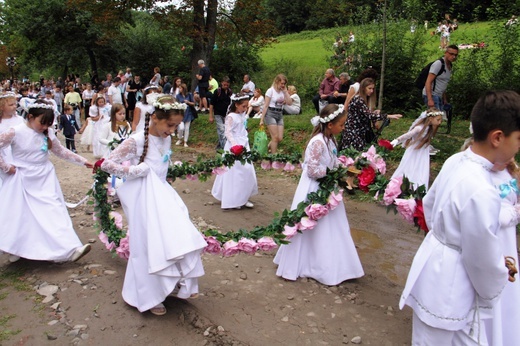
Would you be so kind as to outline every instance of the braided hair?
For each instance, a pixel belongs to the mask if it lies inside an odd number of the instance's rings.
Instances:
[[[176,104],[175,100],[172,95],[160,94],[154,104],[155,109],[154,114],[158,120],[162,120],[169,119],[173,115],[184,115],[184,109],[177,109],[173,108],[163,109],[160,105],[169,104]],[[148,150],[149,142],[149,133],[150,121],[152,114],[147,112],[145,116],[144,139],[145,137],[143,152],[139,159],[139,163],[143,163]]]

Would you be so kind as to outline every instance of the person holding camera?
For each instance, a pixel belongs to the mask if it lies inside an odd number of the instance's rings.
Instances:
[[[72,84],[71,83],[68,87],[69,92],[65,95],[64,103],[67,105],[67,104],[71,106],[73,110],[74,117],[78,126],[81,127],[80,106],[82,102],[82,100],[80,94],[74,90],[74,88]]]

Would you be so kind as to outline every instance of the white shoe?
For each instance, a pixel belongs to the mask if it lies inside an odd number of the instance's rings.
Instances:
[[[9,262],[11,263],[18,262],[16,261],[20,260],[21,257],[16,255],[9,255]]]
[[[175,145],[179,146],[182,142],[180,139],[176,141]]]
[[[187,143],[184,143],[184,147],[187,148],[189,147]]]
[[[248,201],[247,203],[246,201],[245,207],[249,208],[253,208],[254,206],[254,204],[252,202]]]
[[[90,244],[86,244],[82,246],[77,248],[76,249],[71,258],[71,261],[74,262],[78,260],[84,256],[85,255],[89,253],[91,249],[91,245]]]

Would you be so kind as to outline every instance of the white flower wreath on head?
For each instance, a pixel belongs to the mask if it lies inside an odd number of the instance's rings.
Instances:
[[[33,103],[29,105],[28,104],[27,109],[37,109],[35,108],[43,109],[47,109],[54,110],[54,109],[53,105],[46,103]]]
[[[1,94],[0,95],[0,99],[5,98],[11,97],[16,98],[16,94],[13,92],[5,92]]]
[[[248,99],[249,99],[249,96],[245,94],[233,94],[230,99],[232,100],[230,101],[237,102],[241,100]]]
[[[174,110],[172,109],[179,110],[185,110],[187,109],[187,105],[182,103],[175,102],[171,103],[161,103],[157,101],[156,100],[153,104],[153,105],[156,109],[160,109],[165,111]]]
[[[426,115],[427,117],[431,117],[440,116],[444,115],[444,112],[440,111],[434,111],[428,112],[427,110]]]
[[[316,126],[320,124],[324,124],[329,122],[333,120],[338,116],[343,113],[344,109],[343,105],[339,105],[337,110],[334,112],[325,117],[321,117],[318,115],[311,118],[311,122],[313,126]]]
[[[145,91],[146,91],[150,89],[158,89],[158,86],[154,85],[151,85],[146,87],[142,90]]]

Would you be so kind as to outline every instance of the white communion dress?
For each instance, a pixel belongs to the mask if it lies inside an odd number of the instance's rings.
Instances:
[[[23,123],[12,128],[0,135],[0,150],[10,147],[12,155],[11,164],[16,167],[16,173],[5,178],[4,183],[0,190],[0,222],[2,233],[0,240],[0,250],[23,258],[35,260],[64,261],[69,260],[73,254],[75,249],[83,245],[74,230],[55,171],[53,164],[49,161],[49,151],[45,135],[35,131]],[[57,156],[67,161],[83,166],[88,160],[64,148],[50,129],[48,138],[52,141],[52,152]],[[7,172],[11,166],[0,155],[0,171]]]
[[[187,298],[198,292],[198,277],[205,275],[200,256],[207,244],[201,234],[190,220],[188,209],[178,194],[166,180],[171,150],[171,137],[162,138],[149,135],[148,150],[144,162],[149,168],[149,173],[140,166],[124,167],[121,163],[128,160],[136,165],[143,151],[145,138],[142,131],[131,136],[115,149],[103,163],[101,169],[127,180],[117,190],[117,194],[120,199],[129,224],[129,235],[130,255],[127,266],[122,293],[124,300],[130,305],[135,307],[141,312],[148,310],[163,302],[175,289],[179,289],[177,296],[181,298]]]
[[[411,138],[411,144],[407,147],[398,167],[393,174],[391,178],[406,176],[413,185],[416,188],[424,184],[427,190],[429,186],[430,164],[429,144],[427,143],[420,148],[417,147],[421,141],[420,137],[423,126],[420,125],[415,127],[408,132],[397,138],[400,144]]]
[[[216,177],[212,190],[212,194],[217,200],[221,201],[221,208],[225,209],[242,207],[246,204],[251,196],[258,194],[258,189],[256,175],[253,164],[248,163],[242,164],[237,160],[234,165],[225,173]],[[242,145],[248,150],[250,149],[246,126],[247,116],[245,113],[240,114],[236,113],[230,113],[226,116],[225,133],[227,140],[224,149],[228,153],[230,148],[236,145]]]
[[[312,278],[326,285],[337,285],[346,280],[362,277],[364,272],[353,241],[343,201],[339,205],[318,221],[316,226],[312,229],[298,233],[290,240],[290,244],[280,246],[273,263],[278,264],[277,275],[289,280],[295,280],[299,277],[307,277]],[[332,169],[337,165],[336,146],[331,140],[326,143],[322,134],[318,134],[311,139],[306,149],[303,170],[293,201],[291,209],[296,209],[300,202],[306,200],[307,195],[318,190],[319,184],[317,180],[327,174],[327,168]]]

